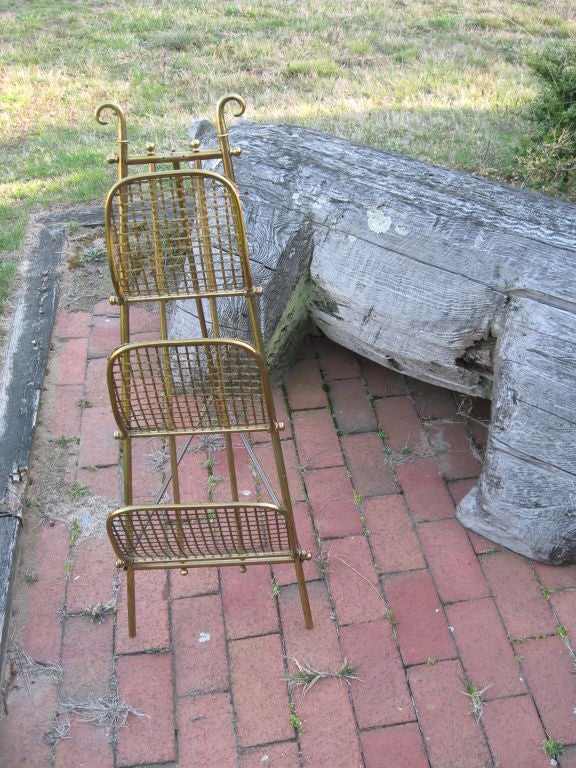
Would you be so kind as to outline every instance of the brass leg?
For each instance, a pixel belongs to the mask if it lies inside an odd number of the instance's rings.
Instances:
[[[305,625],[307,629],[313,629],[313,623],[310,605],[308,595],[302,563],[300,559],[295,559],[295,566],[300,597],[305,620]]]
[[[134,570],[132,566],[128,565],[126,573],[127,583],[127,595],[128,617],[129,637],[136,637],[136,617],[135,594],[135,589]]]

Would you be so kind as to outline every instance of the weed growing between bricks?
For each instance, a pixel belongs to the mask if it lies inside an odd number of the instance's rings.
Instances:
[[[132,715],[140,719],[151,717],[131,706],[119,695],[117,675],[112,675],[109,691],[105,696],[93,700],[79,701],[67,697],[59,699],[56,721],[53,727],[46,736],[53,749],[62,738],[68,738],[69,715],[73,713],[81,716],[82,722],[89,722],[106,729],[106,734],[111,745],[115,748],[117,744],[119,728],[128,727],[128,716]]]

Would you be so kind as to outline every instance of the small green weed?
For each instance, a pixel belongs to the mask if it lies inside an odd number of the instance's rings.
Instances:
[[[280,586],[275,577],[272,577],[271,582],[271,597],[276,600],[279,598],[280,592]]]
[[[56,445],[61,448],[65,448],[76,441],[76,438],[70,437],[69,437],[62,435],[56,441]]]
[[[87,486],[83,486],[77,481],[75,481],[72,486],[70,490],[70,499],[73,501],[77,501],[82,498],[89,494],[90,490]]]
[[[362,495],[355,489],[354,490],[354,504],[359,507],[362,503],[362,499],[363,499]]]
[[[550,592],[547,588],[542,586],[540,589],[541,589],[542,596],[547,600],[551,599],[550,598]]]
[[[568,633],[566,628],[563,624],[559,624],[556,629],[555,634],[560,637],[564,639],[568,637]]]
[[[78,406],[82,409],[91,408],[92,404],[87,397],[81,397],[78,402]]]
[[[105,249],[101,247],[91,247],[86,249],[82,251],[82,256],[85,261],[92,262],[98,262],[103,260],[107,258],[107,253]]]
[[[437,659],[434,657],[429,657],[426,662],[426,664],[431,666],[436,664],[437,663]]]
[[[291,701],[290,704],[290,723],[295,730],[300,733],[304,733],[305,729],[302,721],[296,710],[295,702]]]
[[[470,698],[472,708],[470,714],[473,714],[478,724],[483,714],[484,703],[482,697],[490,685],[486,686],[481,689],[477,689],[468,677],[460,678],[465,687],[465,691],[459,691]]]
[[[552,759],[555,760],[565,752],[562,741],[558,741],[548,738],[542,743],[542,751]]]
[[[81,533],[81,527],[80,522],[77,518],[73,518],[71,525],[70,539],[69,544],[70,549],[73,549],[77,543],[80,537]]]
[[[34,571],[26,570],[23,575],[23,579],[26,584],[30,585],[36,583],[39,579],[38,574]]]
[[[391,626],[395,628],[398,624],[398,622],[391,608],[386,608],[385,612],[385,616],[386,618],[389,622]]]

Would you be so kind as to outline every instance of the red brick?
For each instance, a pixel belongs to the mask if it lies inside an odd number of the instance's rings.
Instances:
[[[88,354],[89,358],[97,358],[108,357],[116,348],[120,346],[120,326],[119,319],[115,317],[103,316],[96,316],[94,322],[89,341]]]
[[[85,393],[87,401],[94,407],[102,406],[110,409],[110,399],[107,381],[107,359],[93,359],[88,361],[86,368],[86,372]]]
[[[391,495],[371,498],[364,500],[362,506],[370,541],[374,555],[377,570],[382,573],[411,570],[424,568],[425,564],[417,537],[403,498],[399,495]]]
[[[89,619],[78,617],[68,617],[65,621],[63,634],[62,653],[63,678],[61,686],[61,694],[72,699],[85,701],[98,699],[106,695],[113,670],[113,619],[109,616],[101,623],[94,623]]]
[[[464,688],[461,681],[463,671],[459,661],[443,661],[436,664],[413,667],[407,671],[430,762],[432,768],[448,768],[452,766],[466,766],[466,768],[486,768],[493,765],[482,730],[470,714],[470,698],[458,692]]]
[[[314,469],[340,465],[344,463],[342,454],[331,414],[326,408],[321,410],[300,411],[293,414],[293,422],[300,465],[306,469]]]
[[[328,577],[338,619],[340,625],[358,623],[381,618],[385,613],[386,607],[380,595],[380,588],[367,539],[362,536],[330,541]]]
[[[576,719],[574,712],[576,697],[576,681],[574,675],[574,660],[569,650],[559,636],[534,639],[515,646],[516,653],[522,656],[521,664],[525,679],[531,692],[545,728],[551,738],[570,744],[576,743]]]
[[[453,479],[476,477],[481,473],[482,464],[473,454],[471,446],[471,440],[466,424],[450,422],[448,423],[436,423],[428,425],[428,434],[436,454],[436,459],[444,478]]]
[[[448,483],[448,488],[455,504],[458,505],[472,488],[474,488],[477,482],[477,478],[467,478],[469,479],[455,480]]]
[[[455,604],[446,607],[447,616],[453,631],[455,641],[465,670],[472,683],[479,689],[490,686],[484,695],[485,700],[526,693],[526,685],[521,679],[521,672],[494,603],[490,597]]]
[[[219,768],[236,765],[236,747],[234,735],[234,718],[229,693],[214,693],[181,699],[177,702],[178,724],[178,768]]]
[[[57,370],[57,385],[84,384],[88,343],[87,338],[73,338],[68,340],[61,342],[56,345],[55,353],[52,354],[51,359],[55,365]]]
[[[79,484],[88,488],[91,493],[109,501],[113,504],[119,505],[122,497],[121,490],[121,476],[119,468],[116,464],[111,466],[92,469],[79,468],[77,472],[76,479]]]
[[[399,489],[396,484],[392,468],[383,452],[383,443],[376,432],[351,435],[343,435],[342,444],[355,489],[364,497],[397,493]]]
[[[54,768],[99,768],[113,768],[114,762],[113,750],[105,728],[82,720],[82,716],[71,712],[69,716],[70,724],[69,737],[59,742],[55,749],[55,755]]]
[[[115,566],[115,555],[107,536],[103,538],[88,538],[80,540],[76,545],[73,552],[71,572],[66,595],[66,605],[67,613],[79,612],[90,605],[115,602],[114,584],[117,574]]]
[[[350,664],[358,665],[357,675],[360,679],[350,679],[349,683],[358,725],[361,729],[382,725],[388,725],[411,721],[416,719],[405,677],[405,673],[393,635],[392,628],[387,619],[341,628],[341,640],[344,656]]]
[[[353,352],[339,345],[324,337],[320,337],[315,340],[315,344],[318,351],[320,367],[326,379],[331,380],[357,377],[360,372],[359,364]]]
[[[576,643],[576,591],[569,590],[555,593],[551,595],[550,600],[552,606],[561,625],[567,629],[568,636],[573,643]]]
[[[135,334],[147,334],[150,339],[158,338],[160,333],[159,326],[159,315],[155,306],[153,304],[149,306],[144,305],[136,306],[132,305],[130,308],[130,328],[131,336]]]
[[[65,309],[60,309],[57,314],[56,323],[54,330],[54,336],[59,338],[66,339],[82,337],[87,338],[89,334],[92,319],[90,312],[78,311],[69,311]]]
[[[559,589],[567,587],[576,588],[576,565],[560,566],[549,565],[541,563],[534,563],[534,569],[542,585],[550,590],[555,589]]]
[[[182,575],[177,569],[169,571],[170,585],[170,592],[172,599],[175,599],[217,592],[219,588],[219,572],[217,568],[211,567],[201,567],[199,568],[189,568],[187,575]]]
[[[374,431],[378,429],[376,417],[364,385],[361,379],[356,378],[333,382],[330,386],[329,396],[338,429],[342,433],[349,433]]]
[[[41,526],[39,530],[35,551],[35,562],[26,563],[26,569],[39,576],[37,581],[26,585],[25,602],[27,614],[20,638],[23,649],[33,661],[48,663],[59,661],[62,631],[58,613],[64,603],[65,591],[65,566],[69,552],[70,529],[60,522],[53,526]]]
[[[50,748],[43,737],[51,728],[56,714],[57,706],[57,682],[52,678],[40,676],[29,686],[30,692],[21,676],[16,678],[17,684],[8,689],[6,700],[8,715],[0,717],[0,741],[2,753],[2,765],[8,768],[44,768],[50,765]]]
[[[469,540],[473,548],[477,555],[493,554],[497,552],[502,552],[503,548],[498,544],[480,535],[467,528],[466,532]]]
[[[79,435],[81,410],[78,405],[83,393],[83,385],[59,386],[52,388],[42,406],[42,425],[53,438],[66,437],[75,437]]]
[[[240,768],[297,768],[300,764],[299,749],[297,743],[293,741],[286,742],[271,744],[246,750],[240,757]]]
[[[298,468],[299,464],[295,449],[294,441],[290,439],[281,441],[281,446],[288,484],[290,497],[293,502],[305,500],[306,496],[304,490],[301,473]],[[271,443],[260,443],[254,446],[254,451],[265,475],[268,479],[276,493],[280,497],[277,468],[273,448]],[[260,481],[260,489],[263,502],[270,499],[261,479]]]
[[[439,475],[436,463],[433,459],[416,457],[398,465],[396,469],[409,509],[415,520],[420,521],[437,520],[455,516],[454,505],[443,480]]]
[[[158,655],[142,654],[119,657],[117,663],[120,695],[128,705],[146,716],[140,717],[130,714],[126,728],[120,728],[118,733],[117,766],[130,766],[142,763],[161,763],[176,759],[175,730],[175,722],[173,706],[172,671],[172,658],[170,653]]]
[[[305,629],[297,587],[294,585],[281,589],[279,601],[286,655],[290,672],[296,672],[295,658],[301,663],[309,663],[319,669],[338,669],[342,662],[336,626],[326,587],[323,581],[308,583],[308,589],[314,624],[313,628],[309,630]]]
[[[223,568],[221,572],[221,584],[226,626],[226,633],[228,638],[241,638],[253,635],[260,635],[278,631],[278,619],[276,605],[271,592],[271,575],[269,567],[263,565],[256,567],[248,567],[243,574],[239,568]]]
[[[425,419],[457,418],[458,407],[454,397],[454,393],[450,390],[440,387],[415,379],[409,379],[409,388],[420,418]]]
[[[544,768],[550,765],[550,760],[542,751],[542,744],[546,737],[533,702],[529,696],[520,696],[492,701],[484,707],[482,722],[487,735],[494,761],[500,766],[522,766],[522,768]]]
[[[455,518],[421,524],[418,527],[418,532],[429,567],[436,584],[440,596],[443,602],[450,602],[488,596],[489,589],[465,530]]]
[[[284,380],[289,405],[292,410],[323,408],[327,407],[327,398],[323,388],[323,383],[317,363],[314,359],[303,359],[296,362]]]
[[[284,667],[282,649],[279,635],[275,634],[229,642],[229,650],[233,700],[237,718],[236,722],[239,742],[242,747],[246,747],[290,738],[294,735],[290,722],[289,704],[284,676]]]
[[[361,365],[364,377],[370,394],[374,397],[388,397],[400,395],[405,395],[407,392],[406,377],[379,364],[366,358],[361,358]]]
[[[94,466],[98,467],[116,464],[118,460],[118,443],[113,437],[116,426],[111,409],[107,407],[93,407],[84,409],[82,413],[79,458],[79,466],[84,467]]]
[[[506,629],[510,636],[516,639],[555,632],[556,622],[552,613],[550,603],[543,596],[528,560],[518,555],[508,552],[502,552],[481,557],[482,566]]]
[[[316,684],[303,698],[296,694],[296,710],[303,723],[304,729],[300,736],[300,742],[304,765],[330,766],[330,768],[359,768],[363,766],[354,716],[350,702],[347,686],[334,679],[325,679]]]
[[[305,482],[317,529],[322,538],[338,537],[362,533],[362,526],[359,507],[354,503],[354,490],[350,479],[346,472],[345,467],[341,466],[305,472]]]
[[[361,735],[366,768],[383,768],[392,754],[394,757],[394,768],[428,768],[428,762],[417,723],[406,723],[386,728],[380,728],[364,732]]]
[[[384,441],[392,450],[400,453],[405,449],[410,449],[414,454],[418,454],[428,449],[428,442],[414,405],[408,397],[395,397],[375,401],[375,408],[379,426],[386,435]]]
[[[209,692],[228,689],[228,667],[227,663],[221,600],[219,595],[208,595],[174,601],[172,607],[173,644],[176,674],[176,691],[179,696],[202,692]]]
[[[168,624],[168,588],[166,571],[161,570],[139,571],[135,576],[136,612],[136,637],[130,638],[128,632],[128,613],[126,603],[126,586],[124,573],[120,573],[121,587],[118,602],[118,611],[116,637],[116,651],[121,654],[138,652],[146,650],[167,648],[170,644],[170,640]]]
[[[456,649],[435,588],[429,573],[425,571],[415,571],[384,578],[383,582],[384,590],[394,617],[397,623],[396,630],[401,654],[405,665],[424,663],[430,659],[442,660],[457,657]]]
[[[564,751],[561,758],[561,768],[576,768],[576,746],[569,746],[564,748]]]

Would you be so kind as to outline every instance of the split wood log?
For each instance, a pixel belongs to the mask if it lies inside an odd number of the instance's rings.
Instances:
[[[256,124],[241,120],[230,128],[230,140],[243,148],[234,170],[244,210],[255,281],[265,288],[262,304],[263,334],[272,368],[282,371],[310,322],[332,340],[383,365],[410,376],[474,396],[491,397],[494,381],[493,415],[485,466],[478,485],[461,503],[458,514],[464,524],[518,552],[548,562],[576,562],[576,440],[570,394],[574,394],[576,351],[576,287],[576,208],[566,203],[294,126]],[[182,304],[172,320],[173,336],[197,335],[192,307]],[[223,308],[231,335],[246,335],[241,303],[230,302]],[[194,124],[193,137],[213,144],[213,128],[204,121]]]

